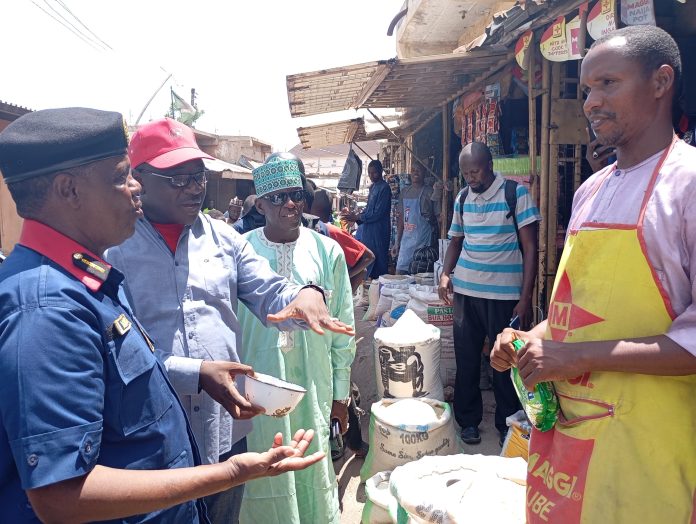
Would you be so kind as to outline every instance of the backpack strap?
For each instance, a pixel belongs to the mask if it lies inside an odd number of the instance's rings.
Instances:
[[[459,201],[461,210],[462,210],[462,216],[463,214],[463,207],[469,191],[469,186],[466,186],[461,193]]]
[[[516,214],[517,197],[516,193],[518,184],[515,180],[506,179],[504,188],[505,200],[509,210],[505,218],[512,218],[519,249],[522,251],[522,247],[519,238],[519,229]]]

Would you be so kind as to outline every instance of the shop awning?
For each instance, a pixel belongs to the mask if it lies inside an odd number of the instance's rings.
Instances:
[[[383,139],[391,137],[392,134],[383,129],[373,133],[367,133],[363,118],[358,118],[347,120],[307,127],[301,127],[297,129],[298,136],[304,149],[325,147],[334,145]]]
[[[474,50],[468,52],[424,57],[373,62],[293,75],[289,75],[286,80],[291,117],[299,117],[365,107],[376,108],[406,108],[410,107],[433,108],[444,105],[469,85],[495,72],[513,57],[512,50],[487,48]]]
[[[252,172],[250,169],[218,159],[204,159],[203,161],[206,169],[221,174],[221,177],[226,179],[247,180],[253,180],[252,176]]]

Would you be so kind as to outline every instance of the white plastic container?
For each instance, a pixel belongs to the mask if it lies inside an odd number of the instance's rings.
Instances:
[[[242,378],[247,399],[253,404],[265,408],[265,414],[275,417],[282,417],[293,411],[306,393],[306,389],[302,387],[265,374],[256,373],[255,376],[243,375]]]

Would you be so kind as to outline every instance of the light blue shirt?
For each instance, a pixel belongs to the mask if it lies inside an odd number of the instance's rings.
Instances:
[[[266,314],[278,312],[294,299],[300,287],[292,284],[272,271],[267,261],[257,255],[248,242],[226,223],[200,214],[193,225],[184,228],[178,242],[176,253],[172,253],[162,237],[146,219],[140,219],[136,224],[135,234],[120,246],[108,250],[106,260],[124,273],[126,290],[135,313],[154,340],[169,377],[187,413],[204,462],[213,463],[251,430],[251,421],[236,421],[216,402],[204,392],[198,393],[199,370],[203,360],[221,360],[239,362],[238,351],[242,343],[241,329],[237,317],[239,299],[266,325]],[[296,329],[304,324],[294,322],[274,325],[281,329]]]
[[[452,280],[455,293],[481,298],[503,300],[519,300],[523,281],[523,258],[519,247],[513,219],[507,216],[510,210],[505,199],[505,178],[496,173],[495,178],[490,187],[483,193],[468,192],[463,207],[460,202],[462,193],[466,188],[459,192],[455,200],[453,216],[449,232],[450,237],[464,237],[461,251]],[[516,189],[516,218],[519,229],[542,219],[526,187],[519,183]]]

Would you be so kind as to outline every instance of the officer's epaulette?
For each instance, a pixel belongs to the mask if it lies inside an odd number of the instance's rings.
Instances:
[[[107,281],[110,269],[105,263],[85,253],[73,253],[72,259],[75,266],[88,273],[94,276],[103,282]]]

